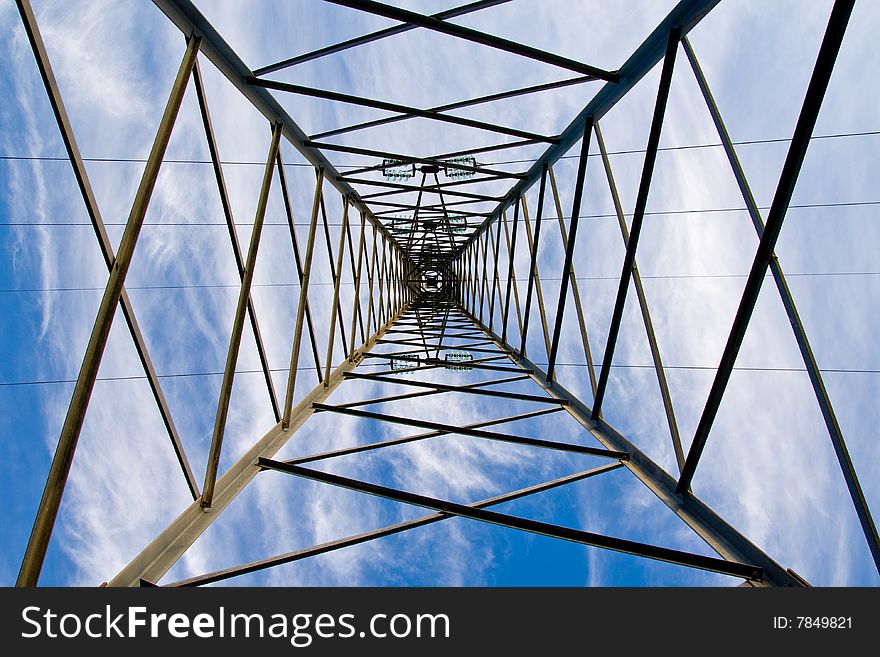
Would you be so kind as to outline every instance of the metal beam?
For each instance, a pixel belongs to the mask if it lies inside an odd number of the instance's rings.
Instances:
[[[770,261],[770,267],[809,376],[846,484],[876,566],[880,571],[880,538],[868,504],[861,487],[845,441],[820,371],[780,264],[774,254]],[[727,130],[690,43],[685,37],[682,43],[715,124],[752,221],[760,239],[764,230],[764,223]]]
[[[379,325],[375,315],[374,304],[373,300],[374,296],[374,276],[376,267],[377,255],[377,231],[374,224],[372,238],[372,257],[368,264],[368,301],[367,329],[369,332],[370,326],[370,320],[372,319],[377,327]]]
[[[514,274],[515,255],[518,220],[519,215],[520,199],[518,199],[514,208],[514,212],[512,234],[512,238],[508,236],[507,246],[508,248],[508,272],[505,299],[502,315],[502,339],[506,339],[508,322],[511,290],[511,286],[514,286],[514,293],[516,294]],[[504,216],[505,232],[507,235],[507,222]],[[517,313],[519,317],[519,306],[517,297]],[[520,330],[522,333],[522,324],[520,320]]]
[[[434,107],[428,109],[429,112],[445,112],[515,97],[552,90],[596,80],[594,76],[583,76],[573,78],[496,93]],[[394,123],[411,118],[415,115],[403,113],[395,116],[359,123],[309,136],[315,140]],[[528,139],[529,144],[536,143],[536,140]]]
[[[344,219],[342,229],[340,233],[340,248],[338,256],[338,268],[334,258],[334,254],[325,202],[322,194],[320,202],[322,224],[328,258],[328,267],[331,274],[331,281],[336,289],[341,280],[343,260],[343,254],[345,234],[347,227],[348,203],[346,198],[342,198]],[[346,359],[348,356],[348,349],[343,316],[338,294],[334,294],[331,316],[334,312],[341,318],[339,326],[343,349]],[[335,317],[333,321],[335,332]]]
[[[571,416],[608,449],[628,454],[629,458],[623,464],[674,513],[683,521],[714,550],[725,559],[737,562],[754,564],[764,570],[761,584],[775,586],[803,586],[802,580],[792,575],[726,522],[704,503],[689,492],[680,493],[676,491],[676,480],[603,419],[594,420],[590,409],[573,394],[557,382],[551,381],[540,367],[528,359],[516,353],[514,348],[471,316],[474,325],[483,330],[512,361],[530,373],[531,378],[551,396],[568,400],[569,404],[563,407]]]
[[[434,395],[441,394],[446,391],[437,389],[421,390],[422,391],[380,397],[339,404],[336,406],[347,408],[353,408],[375,404]],[[520,375],[499,379],[483,381],[465,385],[461,387],[469,389],[520,381],[527,379],[529,375]]]
[[[280,146],[281,124],[274,124],[259,197],[252,229],[250,242],[231,333],[224,373],[220,389],[211,445],[209,451],[201,503],[206,509],[211,506],[226,425],[235,373],[250,296],[251,285],[254,277],[258,252],[273,174],[275,160]]]
[[[535,447],[622,460],[626,460],[629,456],[626,452],[589,447],[580,445],[519,436],[472,429],[441,423],[422,420],[406,417],[360,410],[325,404],[316,402],[312,407],[317,410],[329,411],[360,418],[376,420],[420,428],[443,431],[449,433]]]
[[[173,583],[167,586],[197,586],[204,585],[318,555],[409,530],[453,517],[446,513],[436,513],[370,531],[299,550],[190,578]],[[469,506],[476,508],[483,508],[507,502],[618,469],[623,466],[619,463],[611,463],[599,467],[483,500]]]
[[[487,195],[447,190],[444,185],[439,183],[433,186],[418,186],[367,179],[353,178],[349,177],[347,180],[350,184],[360,184],[374,186],[384,187],[391,191],[381,192],[382,197],[386,196],[410,192],[425,192],[444,193],[448,195],[480,201],[497,201],[501,198]],[[360,197],[364,200],[369,200],[380,196],[377,194],[371,194]],[[473,184],[472,179],[467,182]]]
[[[385,159],[398,160],[405,163],[426,164],[470,171],[502,178],[521,179],[526,175],[492,169],[480,166],[472,167],[446,162],[447,155],[426,158],[386,151],[323,142],[307,141],[305,145],[318,149],[329,150]],[[343,177],[337,174],[341,179]]]
[[[683,468],[685,460],[680,435],[662,360],[651,317],[644,288],[635,257],[632,266],[632,280],[639,304],[655,371],[657,377],[674,451],[679,470]],[[595,129],[601,157],[608,181],[609,189],[623,240],[625,249],[628,245],[630,235],[616,185],[607,151],[599,124],[595,123]]]
[[[513,295],[517,318],[517,325],[521,335],[523,326],[518,289],[517,278],[514,270],[512,268],[508,282],[513,281]],[[513,257],[512,253],[515,253],[515,249],[512,244],[508,230],[507,222],[505,217],[504,225],[505,229],[506,245],[508,249],[508,256]],[[505,318],[507,314],[507,310],[505,307]]]
[[[541,230],[547,174],[547,167],[545,166],[542,172],[539,189],[537,211],[534,234],[533,239],[528,227],[528,215],[525,198],[523,198],[523,209],[525,224],[529,235],[530,263],[524,314],[520,351],[525,355],[533,289],[537,279],[537,284],[540,285],[538,271],[538,265],[537,261]],[[543,310],[543,299],[539,299],[543,320],[545,318]],[[547,347],[549,353],[549,339]],[[545,324],[545,335],[546,333],[546,322]]]
[[[493,328],[495,308],[495,295],[497,290],[500,302],[500,285],[498,265],[500,238],[501,224],[501,220],[499,218],[495,236],[493,236],[490,229],[489,234],[492,246],[493,254],[493,281],[494,285],[490,285],[491,290],[490,294],[489,309],[489,327]]]
[[[379,100],[361,97],[349,94],[260,78],[250,77],[246,82],[253,86],[350,104],[403,114],[410,116],[443,122],[525,139],[552,143],[556,143],[556,138],[480,121],[441,113],[436,111],[417,108]]]
[[[782,170],[770,210],[720,363],[686,459],[677,488],[681,493],[689,488],[734,366],[752,314],[788,208],[834,66],[854,4],[854,0],[836,0],[831,13],[792,139]]]
[[[610,110],[663,58],[667,46],[669,30],[677,27],[684,36],[717,5],[720,0],[681,0],[618,70],[619,82],[604,85],[559,136],[559,143],[551,146],[535,161],[530,168],[508,193],[508,200],[500,204],[491,214],[491,218],[497,217],[540,178],[544,164],[552,166],[573,147],[582,136],[587,116],[597,122]],[[489,223],[488,219],[479,230],[484,230]]]
[[[610,369],[622,320],[623,311],[625,305],[649,193],[672,77],[677,49],[681,34],[678,29],[672,29],[668,35],[667,48],[661,73],[657,96],[636,202],[630,233],[626,248],[619,284],[606,343],[606,347],[598,380],[593,410],[594,419],[599,417],[610,374]]]
[[[570,223],[570,231],[567,235],[559,201],[555,178],[550,170],[552,192],[557,206],[557,214],[565,253],[561,277],[560,289],[551,342],[548,352],[548,363],[547,372],[548,378],[553,379],[561,334],[562,325],[570,280],[578,311],[578,315],[585,354],[595,395],[594,373],[587,335],[575,277],[573,273],[573,257],[576,241],[583,190],[590,145],[590,139],[593,122],[592,117],[588,117],[584,129],[574,191]]]
[[[276,424],[218,479],[211,509],[203,509],[197,501],[187,507],[180,515],[109,582],[109,586],[138,586],[141,579],[157,583],[162,577],[260,471],[256,463],[258,457],[271,458],[294,436],[297,431],[313,414],[313,403],[326,400],[343,380],[344,372],[352,370],[360,361],[360,357],[352,361],[345,361],[335,369],[331,377],[329,386],[318,385],[291,410],[289,423],[286,428],[280,423]],[[374,346],[376,341],[393,322],[399,314],[386,325],[382,327],[358,350],[359,354],[368,353]]]
[[[369,221],[380,231],[386,231],[379,222],[373,218],[367,206],[358,200],[353,190],[342,178],[337,170],[321,152],[306,145],[307,136],[268,90],[248,84],[246,80],[255,75],[190,0],[153,0],[155,5],[186,35],[197,34],[202,38],[201,51],[248,101],[271,123],[280,122],[283,126],[283,135],[315,168],[324,170],[327,178],[340,194],[351,197],[357,208],[366,212]]]
[[[212,123],[199,64],[197,60],[193,70],[193,79],[210,155],[224,215],[240,280],[243,284],[246,270],[226,185]],[[247,308],[250,321],[274,416],[276,421],[280,420],[280,411],[266,351],[252,298],[249,296],[247,300]]]
[[[387,260],[387,241],[384,235],[382,235],[381,254],[381,260],[378,267],[378,274],[377,281],[379,292],[377,303],[377,317],[378,321],[384,323],[386,311],[385,294],[386,290],[387,272],[386,268]]]
[[[57,82],[29,0],[16,0],[21,17],[49,100],[82,197],[101,249],[106,266],[111,270],[116,256],[99,209]],[[131,301],[124,286],[120,298],[120,305],[149,384],[178,461],[193,499],[197,499],[200,494],[199,487],[187,457],[169,407],[150,356]]]
[[[295,390],[305,311],[308,300],[308,293],[317,227],[317,221],[322,195],[324,176],[323,170],[318,170],[314,194],[303,273],[294,328],[294,333],[283,416],[281,424],[285,428],[289,426],[291,419],[291,412]],[[320,365],[319,367],[319,380],[320,378]]]
[[[419,27],[415,25],[403,24],[358,37],[269,65],[253,71],[256,76],[262,75],[343,51],[348,49],[412,30]],[[435,19],[444,20],[508,2],[511,0],[481,0],[431,15]]]
[[[715,558],[613,537],[495,512],[368,483],[336,475],[262,458],[258,461],[262,467],[405,503],[432,509],[444,513],[546,536],[643,557],[743,578],[752,581],[761,581],[764,575],[762,569],[758,566]]]
[[[555,404],[563,404],[567,403],[544,395],[530,395],[508,391],[488,390],[482,389],[476,390],[469,386],[461,386],[405,379],[400,379],[374,374],[360,374],[352,372],[347,374],[346,378],[366,380],[382,383],[405,385],[416,387],[428,388],[441,392],[453,392],[495,397],[521,401],[528,401]]]
[[[349,358],[352,358],[355,350],[356,323],[359,318],[362,337],[364,337],[364,325],[361,308],[360,299],[360,290],[366,233],[365,229],[366,223],[366,218],[363,212],[360,212],[361,222],[359,243],[357,261],[355,272],[353,298],[352,321],[349,354]]]
[[[284,461],[291,464],[299,464],[312,462],[393,446],[411,443],[454,433],[457,429],[435,430],[424,433],[406,436],[378,442],[359,445],[291,459]],[[546,408],[510,416],[481,421],[464,425],[463,429],[475,429],[520,421],[555,413],[562,410],[561,405],[554,408]],[[428,392],[418,394],[432,394]],[[348,403],[345,407],[351,407]]]
[[[173,85],[134,200],[101,301],[57,445],[17,581],[17,586],[36,586],[54,526],[95,381],[135,248],[168,142],[199,50],[200,39],[194,35],[189,41]]]
[[[485,295],[487,286],[491,287],[488,283],[488,258],[489,234],[485,235],[484,234],[482,256],[482,269],[481,278],[480,297],[478,317],[482,323],[483,315],[483,309],[485,301]]]
[[[611,72],[538,49],[462,26],[446,22],[427,16],[370,0],[324,0],[336,4],[345,6],[418,26],[483,45],[502,50],[538,61],[567,69],[586,75],[590,75],[614,83],[618,81],[620,77],[617,72]]]
[[[544,302],[540,275],[537,266],[537,262],[535,268],[530,267],[529,280],[533,279],[534,287],[537,297],[542,331],[546,352],[549,356],[550,343],[550,339]],[[528,209],[525,196],[522,200],[523,214],[523,221],[530,255],[534,252],[534,245]],[[525,327],[529,317],[524,313],[521,322],[521,333],[525,332]]]
[[[353,280],[358,267],[355,255],[354,241],[351,229],[352,222],[349,221],[346,228],[347,242],[347,248]],[[354,296],[355,302],[352,312],[352,334],[354,335],[356,328],[359,326],[361,334],[361,342],[365,341],[367,336],[364,329],[363,320],[360,314],[359,300],[356,293]],[[343,349],[347,358],[354,349],[354,345],[349,346],[345,345]],[[365,228],[365,218],[361,214],[362,235]]]
[[[303,277],[303,269],[301,256],[295,230],[296,226],[282,158],[280,148],[277,155],[277,167],[286,216],[291,242],[296,270],[298,285],[302,287]],[[317,342],[310,305],[306,299],[305,312],[306,325],[309,333],[310,343],[315,364],[315,369],[318,381],[321,381],[321,375],[322,367],[317,347]]]

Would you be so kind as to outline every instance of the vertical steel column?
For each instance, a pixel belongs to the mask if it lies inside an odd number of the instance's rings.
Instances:
[[[556,204],[563,246],[565,253],[556,316],[548,358],[547,377],[553,379],[570,279],[577,308],[585,354],[593,388],[595,394],[595,374],[593,370],[591,357],[576,280],[572,273],[573,267],[573,256],[575,248],[580,209],[590,144],[590,137],[593,120],[592,115],[586,119],[581,145],[570,220],[570,234],[566,235],[564,220],[562,214],[554,175],[550,169],[551,188]]]
[[[766,271],[773,256],[773,250],[785,217],[824,97],[854,4],[854,0],[836,0],[821,45],[776,191],[724,352],[693,440],[678,485],[678,490],[683,491],[689,488],[734,365],[760,291]]]
[[[192,36],[189,41],[170,94],[130,212],[98,311],[64,422],[17,581],[17,586],[33,586],[37,584],[47,548],[58,512],[91,395],[134,251],[167,146],[201,42],[200,37]]]
[[[279,148],[281,135],[281,124],[277,123],[273,125],[271,140],[260,193],[256,210],[246,262],[232,329],[226,362],[219,397],[212,440],[209,452],[201,502],[204,509],[211,506],[223,441],[237,362],[243,333],[244,323],[250,299],[250,292],[255,272],[256,262],[272,179],[275,159]]]
[[[308,300],[308,290],[313,259],[318,216],[322,196],[324,176],[324,169],[318,169],[317,173],[305,260],[295,324],[284,410],[281,425],[283,429],[289,427],[291,418],[303,328],[303,321]]]
[[[670,30],[658,91],[634,213],[630,235],[625,254],[617,295],[610,325],[592,413],[595,420],[599,417],[607,385],[631,276],[632,267],[639,239],[650,187],[674,66],[678,43],[681,33],[677,27]]]

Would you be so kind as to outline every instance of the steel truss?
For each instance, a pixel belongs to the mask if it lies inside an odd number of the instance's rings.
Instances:
[[[118,250],[111,247],[29,0],[16,0],[85,204],[110,273],[17,582],[27,587],[37,583],[116,308],[121,307],[194,502],[108,583],[114,587],[157,583],[215,519],[257,475],[270,470],[429,509],[429,515],[169,584],[176,587],[208,584],[458,517],[732,576],[754,585],[798,586],[806,584],[729,525],[692,492],[691,485],[768,266],[776,281],[871,553],[880,569],[880,541],[793,298],[773,252],[854,1],[836,0],[769,214],[762,218],[687,34],[717,4],[717,0],[681,0],[617,71],[609,71],[449,22],[450,18],[490,8],[506,0],[478,1],[428,17],[368,0],[327,0],[332,3],[399,21],[399,25],[251,71],[189,0],[153,0],[186,37],[184,54]],[[676,58],[683,48],[716,127],[760,241],[724,354],[691,447],[684,450],[636,256]],[[185,453],[124,286],[126,275],[181,101],[191,79],[195,88],[219,194],[241,282],[205,475],[200,488]],[[572,71],[579,75],[427,109],[267,79],[270,73],[413,29],[427,29]],[[304,464],[452,435],[606,459],[607,464],[465,505],[315,470]],[[711,557],[527,519],[491,510],[492,506],[620,469],[628,470],[720,556]],[[601,412],[630,282],[637,295],[678,469],[669,474],[603,419]],[[199,54],[220,70],[269,121],[271,136],[250,242],[245,252],[239,244],[200,69]],[[597,146],[626,250],[603,357],[594,362],[574,256],[588,155]],[[287,384],[282,396],[275,390],[251,292],[268,199],[276,171],[287,218],[299,287]],[[632,222],[627,223],[599,122],[658,62],[662,67]],[[232,389],[246,321],[250,323],[276,424],[224,473],[218,472]],[[576,118],[557,136],[453,116],[452,110],[594,82],[603,83]],[[443,154],[396,153],[326,142],[331,137],[416,118],[471,128],[476,136],[502,135],[508,140]],[[280,461],[274,456],[315,413],[341,414],[416,429],[419,433]],[[369,409],[374,405],[438,395],[499,398],[524,406],[521,412],[459,426]],[[392,115],[307,136],[269,90],[391,111]],[[568,299],[575,306],[578,336],[595,401],[590,408],[555,380]],[[316,168],[306,244],[299,244],[281,153],[284,138]],[[565,253],[555,314],[546,307],[538,260],[542,232],[555,229],[545,206],[551,200]],[[324,234],[333,286],[326,345],[310,307],[309,288],[319,231]],[[517,429],[533,418],[566,412],[583,430],[580,441],[562,442]],[[527,171],[480,165],[477,155],[549,143]],[[580,143],[570,220],[566,222],[553,165]],[[336,388],[361,381],[401,386],[402,392],[345,403],[327,403]],[[329,187],[342,196],[340,242],[331,242],[325,199]],[[314,362],[318,384],[301,398],[296,395],[302,351]],[[341,152],[365,158],[364,166],[341,175],[324,153]],[[527,354],[527,337],[533,313],[538,312],[545,352],[538,357]],[[478,380],[458,385],[431,380],[434,373],[455,368],[470,371]],[[386,182],[369,176],[393,167],[408,171],[409,182]],[[339,290],[346,270],[356,289],[351,308],[343,307]],[[515,254],[527,244],[528,271],[518,279]],[[537,207],[528,209],[525,193],[538,184]],[[512,391],[506,386],[531,380],[532,392]],[[357,371],[364,363],[388,365],[383,371]],[[450,360],[449,353],[465,351],[469,358]]]

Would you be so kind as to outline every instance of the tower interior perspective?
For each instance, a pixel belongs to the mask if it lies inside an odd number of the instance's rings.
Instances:
[[[880,506],[880,233],[877,173],[880,168],[880,4],[850,0],[590,0],[168,0],[109,2],[17,0],[3,12],[6,104],[2,116],[0,402],[5,536],[0,574],[5,586],[478,586],[783,587],[880,585],[880,541],[872,511]]]

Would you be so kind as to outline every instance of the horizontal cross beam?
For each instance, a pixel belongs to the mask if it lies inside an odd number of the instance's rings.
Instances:
[[[586,75],[590,75],[616,84],[620,77],[618,73],[608,71],[538,49],[462,26],[450,23],[431,17],[369,0],[326,0],[326,1],[360,10],[421,27],[512,53],[545,63],[564,68]]]
[[[756,581],[764,579],[761,567],[671,549],[518,517],[394,489],[337,475],[261,458],[259,466],[352,490],[430,509],[448,514],[555,538],[625,553]]]

